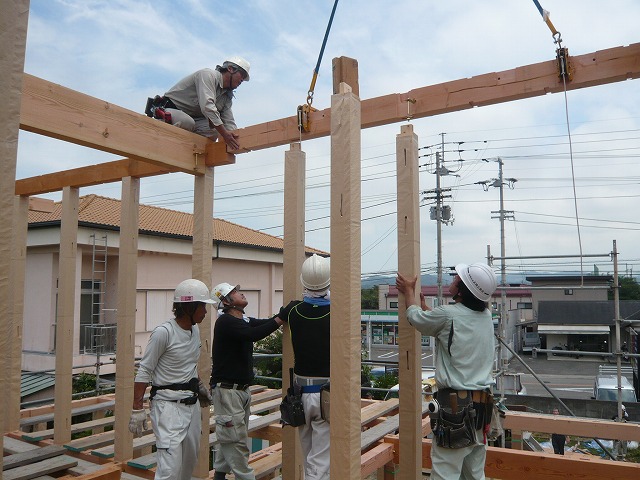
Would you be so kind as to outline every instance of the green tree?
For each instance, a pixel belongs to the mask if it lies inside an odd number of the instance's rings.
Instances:
[[[378,299],[378,286],[373,286],[372,288],[366,289],[361,289],[361,308],[364,310],[378,310],[379,306]]]
[[[619,292],[620,300],[640,300],[640,286],[634,277],[619,277],[620,290]],[[609,300],[613,300],[614,296],[613,290],[611,290],[608,295]]]
[[[278,378],[282,378],[282,357],[269,357],[267,358],[254,360],[254,366],[259,376]],[[282,332],[280,328],[264,339],[255,342],[254,347],[254,353],[273,354],[282,354]],[[258,379],[257,383],[268,386],[270,388],[281,388],[281,382],[273,380],[264,380]]]

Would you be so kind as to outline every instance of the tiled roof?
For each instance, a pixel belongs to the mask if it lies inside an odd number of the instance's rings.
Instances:
[[[55,383],[55,376],[51,374],[35,373],[21,372],[21,398],[24,398],[47,388],[53,387]]]
[[[140,232],[144,233],[191,238],[193,231],[193,215],[189,213],[140,204],[139,209],[139,226]],[[222,219],[213,218],[213,236],[214,240],[232,244],[244,245],[259,248],[282,250],[284,245],[283,239],[260,232]],[[120,223],[121,201],[116,199],[91,194],[80,198],[78,218],[80,224],[84,223],[118,228]],[[39,210],[29,210],[29,225],[55,222],[59,222],[61,218],[62,208],[61,202],[55,202],[52,209],[43,208]],[[326,255],[327,252],[307,247],[307,253],[317,253]]]

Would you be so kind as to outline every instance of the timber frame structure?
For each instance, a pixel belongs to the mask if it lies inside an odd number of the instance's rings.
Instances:
[[[1,420],[4,435],[20,430],[20,379],[28,196],[55,191],[63,191],[57,322],[56,377],[53,443],[60,446],[70,441],[72,419],[71,382],[75,265],[79,188],[107,182],[122,182],[122,200],[117,309],[118,336],[113,463],[122,466],[133,457],[134,443],[127,427],[133,395],[135,303],[140,178],[179,171],[194,175],[194,221],[192,274],[211,287],[213,192],[213,168],[234,163],[236,154],[290,144],[285,156],[284,303],[300,296],[299,275],[304,256],[304,208],[305,154],[301,148],[296,117],[283,118],[237,130],[243,151],[227,152],[224,145],[23,72],[29,1],[1,2],[0,59],[3,69],[0,86],[4,96],[4,114],[0,120],[2,175],[0,182],[0,213],[3,227],[0,236],[0,383],[3,387]],[[385,437],[385,442],[362,455],[360,381],[360,129],[407,121],[408,114],[413,119],[563,91],[554,60],[360,101],[358,94],[357,61],[342,57],[334,60],[334,91],[330,108],[311,113],[311,132],[301,134],[304,140],[331,135],[331,239],[333,264],[342,266],[332,270],[332,316],[341,323],[331,330],[332,368],[331,477],[360,479],[365,458],[370,472],[390,464],[400,466],[394,478],[417,479],[423,467],[429,467],[429,440],[421,440],[425,433],[420,395],[419,333],[408,326],[404,311],[399,314],[400,384],[404,393],[399,404],[398,435]],[[487,476],[505,479],[539,478],[550,475],[572,478],[639,478],[640,466],[597,460],[568,459],[528,452],[490,448],[487,457]],[[398,267],[405,276],[419,274],[418,141],[411,124],[404,124],[396,138],[398,196]],[[15,181],[18,129],[125,156],[122,160]],[[640,77],[640,43],[572,57],[573,77],[566,89],[570,90]],[[282,430],[282,477],[288,480],[301,478],[301,457],[295,430]],[[639,439],[639,425],[618,426],[604,422],[614,438]],[[556,431],[558,424],[534,416],[534,420],[512,417],[515,431],[534,425]],[[208,441],[203,441],[195,476],[207,478]],[[209,353],[212,324],[209,314],[201,326],[203,350]],[[209,355],[202,355],[199,368],[201,378],[210,377]],[[291,345],[284,344],[283,372],[293,363]],[[595,433],[598,429],[580,424],[580,431]],[[566,420],[566,430],[577,428],[577,423]]]

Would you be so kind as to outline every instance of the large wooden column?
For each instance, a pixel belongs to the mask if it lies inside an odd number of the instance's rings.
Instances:
[[[331,478],[360,479],[360,372],[361,368],[360,349],[361,275],[361,170],[360,160],[361,148],[360,131],[361,119],[359,98],[353,94],[347,84],[341,82],[339,93],[332,96],[331,107],[331,333],[331,444]]]
[[[285,153],[284,210],[284,255],[283,278],[283,304],[287,304],[292,300],[301,298],[303,290],[300,280],[301,268],[305,258],[305,180],[306,154],[301,149],[300,143],[291,143],[290,150]],[[303,471],[302,455],[298,428],[283,427],[283,450],[282,473],[284,480],[299,480],[304,478]],[[289,385],[289,370],[295,364],[288,323],[283,326],[283,353],[282,384],[283,396]]]
[[[134,397],[134,362],[137,278],[140,178],[126,177],[122,181],[119,246],[117,295],[117,344],[116,369],[115,446],[114,459],[118,462],[123,462],[133,457],[133,438],[128,429],[128,424]]]
[[[206,167],[204,175],[194,176],[194,215],[192,259],[192,277],[203,281],[210,290],[212,286],[213,227],[213,205],[214,171],[213,167]],[[207,305],[207,314],[199,326],[202,348],[198,368],[199,375],[203,382],[208,385],[210,379],[212,367],[211,358],[211,348],[212,328],[211,313],[212,305]],[[198,461],[193,475],[198,478],[207,478],[209,474],[209,431],[210,409],[201,409],[202,419],[202,426],[200,446]]]
[[[12,263],[13,233],[12,228],[6,228],[13,224],[17,150],[21,106],[22,76],[24,65],[29,7],[29,0],[0,0],[0,67],[2,71],[0,78],[0,88],[3,98],[3,113],[0,117],[0,163],[2,170],[0,177],[0,221],[4,227],[0,231],[0,271],[9,273]],[[22,328],[22,317],[17,324],[11,308],[15,296],[11,285],[12,281],[10,275],[1,275],[0,280],[0,383],[3,387],[3,393],[0,397],[3,406],[0,413],[0,424],[3,433],[16,428],[15,422],[19,415],[20,364],[16,365],[14,354],[16,328]],[[18,393],[18,405],[15,399],[16,385]],[[21,338],[17,347],[21,352],[22,344]],[[0,448],[3,444],[3,438],[0,434]]]
[[[399,380],[401,394],[399,407],[400,465],[399,480],[412,480],[420,477],[422,465],[422,451],[419,440],[422,436],[421,419],[422,404],[421,393],[421,360],[420,333],[407,322],[405,302],[400,299],[399,306]],[[409,278],[420,274],[419,208],[418,141],[411,125],[403,125],[396,139],[397,197],[398,270]],[[420,292],[420,280],[417,284],[417,292]]]
[[[56,326],[55,333],[55,351],[56,355],[54,429],[54,443],[61,444],[68,442],[71,438],[70,428],[71,424],[72,377],[73,355],[74,323],[76,284],[77,243],[78,223],[79,189],[66,186],[63,190],[58,277]]]

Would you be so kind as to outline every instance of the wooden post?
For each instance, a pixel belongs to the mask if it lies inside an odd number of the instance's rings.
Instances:
[[[12,263],[13,230],[5,227],[13,225],[17,151],[20,120],[22,77],[24,66],[29,6],[29,0],[2,1],[0,3],[0,62],[3,72],[0,76],[0,90],[3,96],[3,114],[0,118],[0,160],[2,167],[0,178],[0,219],[5,228],[0,229],[0,271],[9,273]],[[20,366],[16,369],[14,356],[15,328],[22,327],[22,317],[19,324],[15,323],[11,307],[14,295],[11,285],[12,281],[9,275],[1,275],[0,280],[0,383],[3,387],[3,393],[0,397],[3,406],[0,413],[0,426],[3,434],[15,428],[15,419],[19,417],[19,394],[17,405],[14,397],[16,384],[19,392],[20,374]],[[3,445],[3,435],[0,435],[0,449]],[[21,339],[18,348],[22,347]]]
[[[7,365],[7,381],[4,385],[7,392],[8,401],[5,405],[8,430],[18,430],[20,419],[22,348],[23,342],[22,333],[23,329],[26,259],[29,201],[28,197],[15,196],[13,220],[13,256],[11,264],[11,272],[9,276],[11,280],[12,301],[9,305],[11,310],[9,332],[10,347]]]
[[[420,333],[408,323],[404,299],[399,299],[398,321],[399,325],[399,382],[401,393],[399,406],[400,464],[399,479],[406,480],[419,478],[421,471],[421,445],[416,440],[422,437],[421,416],[421,388]],[[419,204],[418,159],[418,140],[413,131],[413,125],[401,125],[401,131],[396,140],[397,180],[398,270],[409,279],[420,274]],[[418,278],[416,296],[420,291],[420,282]]]
[[[290,150],[285,153],[284,248],[283,283],[283,301],[285,305],[294,299],[301,298],[303,289],[300,281],[301,267],[305,257],[305,178],[306,154],[301,149],[300,143],[291,143]],[[284,480],[299,480],[303,478],[303,462],[298,429],[290,427],[283,427],[283,448],[282,475]],[[283,396],[289,385],[289,370],[294,364],[294,359],[288,324],[283,326],[283,349],[282,386]]]
[[[58,277],[56,326],[55,333],[55,351],[56,355],[55,364],[55,399],[54,422],[54,442],[60,445],[70,441],[72,383],[75,300],[77,287],[76,279],[79,188],[65,187],[63,190]]]
[[[331,290],[331,398],[332,412],[330,452],[331,453],[331,478],[360,478],[360,377],[361,363],[360,354],[361,268],[361,185],[360,100],[352,93],[348,84],[340,83],[340,94],[332,95],[331,108]]]
[[[118,462],[123,462],[133,457],[133,438],[128,429],[128,425],[134,397],[134,376],[136,300],[137,286],[138,235],[139,229],[139,201],[140,179],[126,176],[122,181],[118,269],[117,302],[117,329],[116,388],[115,427],[114,459]]]
[[[345,56],[341,57],[335,58],[332,61],[333,77],[333,93],[336,94],[339,92],[339,84],[343,82],[350,86],[353,94],[359,97],[358,66],[357,60]]]
[[[212,284],[213,226],[213,206],[214,172],[213,167],[206,167],[203,176],[194,176],[194,200],[192,264],[192,277],[204,282],[211,291]],[[199,326],[202,347],[198,367],[199,376],[205,384],[209,383],[212,368],[211,357],[212,324],[211,315],[212,305],[208,305],[207,314]],[[197,464],[192,475],[199,478],[207,478],[209,473],[209,421],[211,413],[209,408],[201,409],[202,425],[200,447]]]

